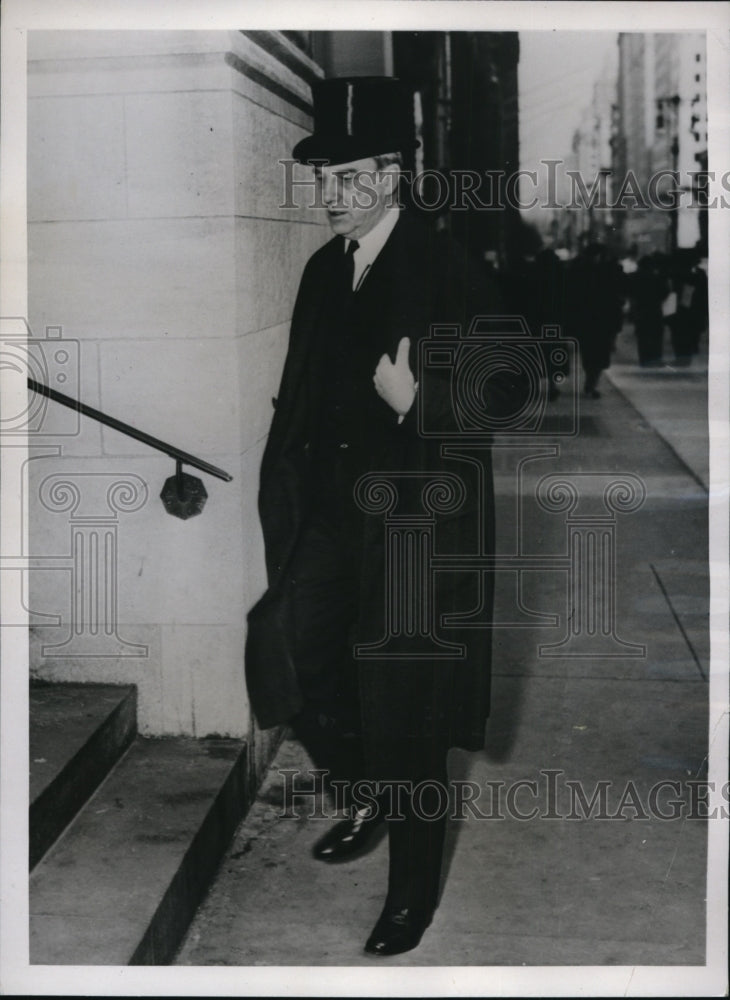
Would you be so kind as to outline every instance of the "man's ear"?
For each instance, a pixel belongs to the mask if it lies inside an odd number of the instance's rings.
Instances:
[[[391,199],[398,194],[398,183],[401,171],[399,164],[389,164],[380,170],[380,174],[386,195]]]

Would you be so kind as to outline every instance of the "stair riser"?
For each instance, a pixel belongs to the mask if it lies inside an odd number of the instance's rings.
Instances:
[[[35,867],[132,743],[137,733],[136,714],[136,689],[131,691],[69,762],[53,783],[46,788],[30,806],[29,817],[30,832],[29,845],[29,860],[31,870]]]
[[[244,748],[195,837],[140,943],[130,960],[129,965],[165,965],[171,962],[190,924],[212,881],[237,827],[249,809],[247,781],[247,753]]]
[[[107,778],[30,876],[30,958],[33,965],[169,965],[184,937],[250,801],[248,750],[244,741],[221,738],[194,740],[187,738],[147,739],[138,736]]]

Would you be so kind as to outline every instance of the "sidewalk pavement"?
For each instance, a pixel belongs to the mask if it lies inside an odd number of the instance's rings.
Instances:
[[[678,367],[668,360],[663,368],[642,368],[638,365],[636,343],[632,326],[628,323],[618,336],[612,363],[605,376],[659,434],[704,486],[709,489],[708,404],[707,378],[708,372],[707,340],[703,339],[699,354],[694,357],[689,367]],[[671,349],[666,353],[671,358]]]
[[[598,655],[572,657],[546,648],[568,634],[576,612],[565,567],[498,574],[494,638],[493,706],[483,753],[450,752],[450,779],[476,783],[479,811],[449,820],[440,905],[418,949],[386,960],[369,957],[361,949],[382,907],[386,887],[387,841],[382,838],[372,852],[347,864],[329,866],[313,859],[310,850],[330,821],[307,817],[309,800],[286,806],[281,769],[310,767],[300,745],[286,738],[177,957],[177,964],[243,966],[637,966],[705,964],[706,826],[692,781],[706,775],[709,651],[708,620],[707,497],[700,424],[702,380],[633,371],[628,359],[629,344],[624,343],[598,400],[581,400],[579,436],[494,449],[497,520],[503,552],[551,554],[564,559],[568,551],[569,514],[546,511],[536,500],[537,482],[554,472],[575,484],[591,511],[605,517],[606,483],[642,483],[647,495],[637,511],[614,514],[603,538],[615,531],[616,573],[597,614],[616,615]],[[683,405],[679,436],[667,428],[666,415]],[[565,393],[552,405],[557,416],[570,417]],[[498,989],[492,972],[484,971],[484,993]]]

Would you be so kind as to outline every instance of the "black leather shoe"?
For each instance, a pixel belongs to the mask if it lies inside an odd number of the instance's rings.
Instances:
[[[355,855],[363,852],[374,845],[374,836],[381,824],[382,818],[378,810],[372,817],[362,817],[356,813],[355,818],[343,820],[330,829],[313,847],[314,858],[331,863],[347,860]]]
[[[387,956],[399,954],[414,949],[419,943],[424,932],[431,922],[432,914],[424,914],[408,908],[398,909],[386,906],[365,945],[365,952],[377,956]]]

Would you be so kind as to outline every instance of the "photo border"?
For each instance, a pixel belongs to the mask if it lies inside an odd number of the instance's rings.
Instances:
[[[28,642],[24,627],[2,629],[1,719],[2,753],[0,816],[2,925],[0,980],[4,993],[83,995],[349,995],[578,996],[675,996],[722,995],[726,988],[727,940],[728,820],[708,822],[707,966],[390,968],[273,967],[265,968],[28,966],[27,785],[28,733]],[[730,76],[730,9],[723,3],[672,3],[494,2],[487,0],[342,0],[336,7],[321,0],[253,0],[249,2],[169,0],[154,4],[116,0],[5,0],[2,9],[2,106],[0,144],[1,269],[0,274],[0,314],[27,317],[26,154],[26,39],[29,29],[228,30],[240,28],[350,30],[516,30],[707,31],[708,155],[710,172],[730,163],[728,80]],[[728,776],[728,447],[728,356],[730,212],[715,211],[709,218],[710,342],[709,367],[711,647],[709,714],[710,751],[708,780],[721,789]],[[2,494],[0,544],[17,535],[20,516],[19,498]],[[18,408],[19,393],[4,380],[3,405],[8,413]],[[7,608],[16,597],[3,580],[2,603]],[[23,448],[19,444],[12,457],[22,458]],[[709,194],[720,196],[716,181]]]

